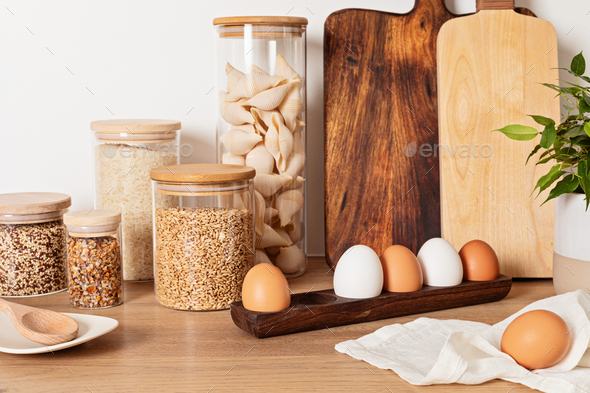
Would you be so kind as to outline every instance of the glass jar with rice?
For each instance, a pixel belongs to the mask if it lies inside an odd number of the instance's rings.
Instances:
[[[179,164],[179,143],[181,123],[173,120],[159,120],[136,119],[132,120],[105,120],[91,122],[91,129],[94,135],[95,208],[119,211],[122,215],[121,231],[122,235],[123,265],[123,279],[136,281],[153,280],[153,264],[152,209],[151,186],[149,175],[151,169]],[[167,203],[165,197],[161,203]]]

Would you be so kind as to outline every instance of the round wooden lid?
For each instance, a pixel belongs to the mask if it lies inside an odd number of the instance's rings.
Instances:
[[[237,26],[249,24],[278,25],[287,25],[300,26],[309,24],[307,18],[301,17],[277,16],[236,16],[232,17],[221,17],[213,19],[213,26],[222,25],[230,25]]]
[[[65,194],[59,193],[37,192],[26,192],[22,193],[16,193],[0,194],[0,214],[11,215],[21,215],[47,213],[54,212],[65,209],[71,206],[71,197]]]
[[[150,171],[150,175],[151,179],[158,181],[185,183],[211,183],[245,180],[251,179],[255,177],[256,173],[255,169],[247,166],[223,164],[186,164],[184,165],[177,165],[155,168]]]
[[[122,133],[129,134],[161,134],[176,131],[181,129],[181,122],[174,120],[150,119],[113,119],[111,120],[104,120],[94,121],[90,123],[91,130],[107,134],[118,134]]]
[[[107,210],[93,209],[89,211],[75,211],[66,213],[63,218],[65,224],[69,226],[84,227],[106,226],[108,225],[119,224],[121,221],[121,213],[117,211]]]

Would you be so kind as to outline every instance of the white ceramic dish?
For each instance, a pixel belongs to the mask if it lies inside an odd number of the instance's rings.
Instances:
[[[110,318],[92,315],[63,313],[73,318],[79,323],[79,331],[77,337],[72,341],[57,345],[47,346],[29,340],[20,335],[11,323],[6,315],[0,312],[0,352],[16,354],[35,354],[51,352],[75,346],[91,340],[103,335],[115,329],[118,325],[118,321],[114,319]]]

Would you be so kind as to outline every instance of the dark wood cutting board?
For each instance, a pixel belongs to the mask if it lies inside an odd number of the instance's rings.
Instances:
[[[436,45],[438,32],[443,23],[455,16],[444,6],[444,0],[416,0],[414,8],[408,14],[397,14],[373,10],[353,9],[340,10],[328,16],[325,23],[324,36],[325,142],[325,219],[326,261],[333,267],[345,251],[356,243],[372,247],[379,255],[388,245],[401,244],[416,252],[427,239],[441,236],[441,226],[438,154],[434,152],[438,139]]]

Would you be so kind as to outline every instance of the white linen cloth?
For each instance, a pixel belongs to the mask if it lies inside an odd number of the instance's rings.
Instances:
[[[477,384],[497,378],[521,384],[545,392],[574,393],[590,393],[590,295],[580,290],[534,302],[506,319],[492,326],[482,323],[458,320],[439,320],[421,317],[410,323],[389,325],[356,340],[345,341],[334,346],[337,351],[367,362],[378,368],[392,370],[409,383],[417,385],[448,384],[452,383]],[[571,345],[567,354],[558,364],[546,369],[530,371],[519,365],[508,355],[500,351],[501,337],[508,324],[522,313],[538,309],[545,309],[560,315],[571,329]]]

